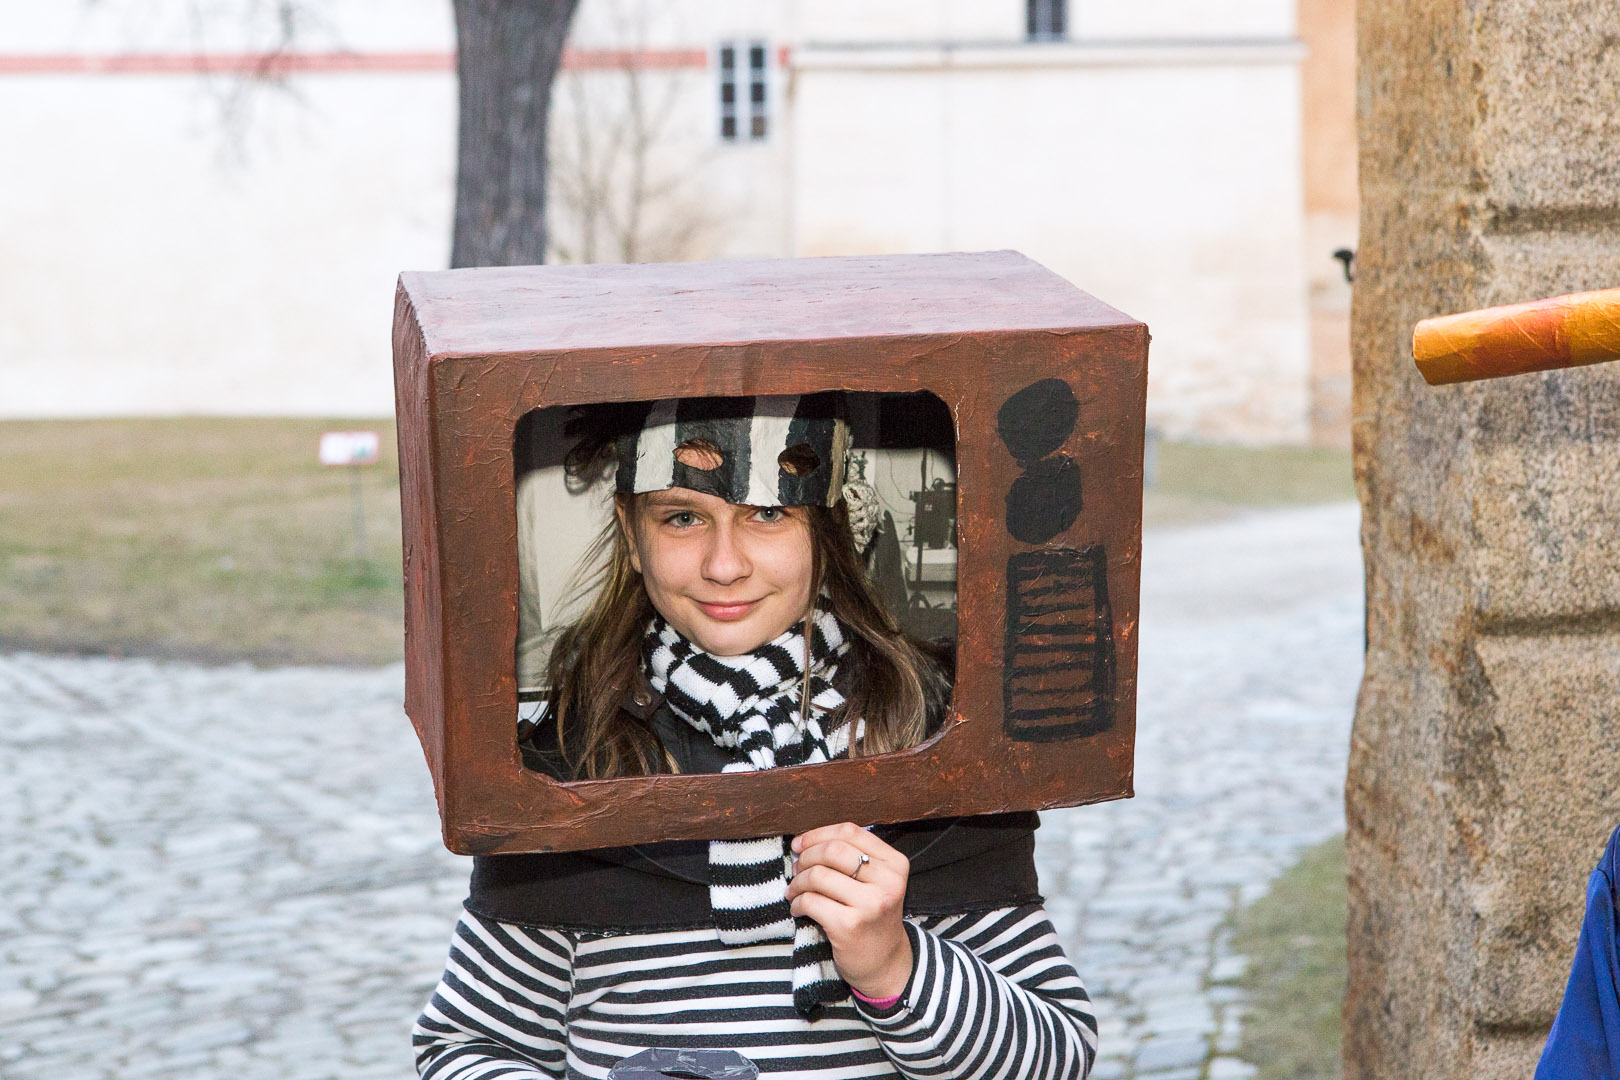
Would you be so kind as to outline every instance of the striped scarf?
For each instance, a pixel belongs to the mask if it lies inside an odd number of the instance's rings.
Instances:
[[[656,614],[643,643],[643,663],[650,682],[676,714],[737,757],[723,771],[750,771],[828,761],[848,752],[851,733],[846,723],[827,735],[821,719],[845,702],[832,683],[839,661],[849,650],[846,630],[830,612],[818,606],[813,619],[809,716],[802,715],[798,700],[804,680],[805,645],[802,622],[746,655],[715,656],[699,650]],[[795,1009],[808,1019],[820,1004],[843,999],[849,993],[833,965],[831,947],[820,927],[810,919],[792,916],[786,892],[793,862],[784,836],[748,839],[710,841],[710,901],[720,939],[730,946],[787,939],[794,941],[792,986]]]

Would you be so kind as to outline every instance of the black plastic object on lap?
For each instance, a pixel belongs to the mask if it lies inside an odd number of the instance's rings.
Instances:
[[[609,1071],[609,1080],[662,1080],[669,1077],[678,1080],[757,1080],[758,1070],[754,1064],[737,1052],[729,1050],[679,1050],[664,1048],[651,1048],[622,1059]]]

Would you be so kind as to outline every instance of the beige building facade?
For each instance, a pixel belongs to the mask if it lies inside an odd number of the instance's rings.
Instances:
[[[1308,56],[1301,68],[1305,266],[1309,290],[1311,441],[1319,445],[1348,446],[1350,438],[1351,359],[1350,318],[1352,261],[1348,266],[1335,253],[1354,253],[1357,247],[1359,203],[1355,119],[1355,0],[1298,0],[1299,34]]]

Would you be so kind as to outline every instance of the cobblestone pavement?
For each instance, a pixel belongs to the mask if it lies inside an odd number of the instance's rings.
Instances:
[[[1234,983],[1244,969],[1222,924],[1235,907],[1256,898],[1303,848],[1343,830],[1343,785],[1350,724],[1363,654],[1362,589],[1357,507],[1344,505],[1258,514],[1213,525],[1147,534],[1144,546],[1135,799],[1045,814],[1037,853],[1049,908],[1098,1004],[1103,1055],[1093,1075],[1099,1079],[1242,1080],[1254,1071],[1234,1057],[1242,999]]]
[[[222,667],[0,654],[0,1075],[13,1080],[188,1078],[270,1080],[409,1077],[408,1025],[437,976],[468,866],[441,848],[425,766],[400,708],[402,671]],[[1219,524],[1150,534],[1146,546],[1136,800],[1047,814],[1038,852],[1048,903],[1099,1003],[1105,1049],[1099,1077],[1244,1078],[1250,1071],[1230,1055],[1241,1001],[1231,981],[1241,969],[1220,926],[1234,905],[1258,895],[1300,848],[1342,829],[1342,770],[1362,642],[1355,508],[1340,506],[1261,514]]]

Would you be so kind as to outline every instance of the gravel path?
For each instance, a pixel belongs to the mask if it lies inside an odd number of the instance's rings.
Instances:
[[[425,766],[399,706],[402,670],[256,669],[0,654],[0,895],[0,1074],[12,1080],[188,1078],[368,1080],[411,1076],[408,1025],[437,976],[468,865],[441,849]],[[1212,525],[1150,533],[1146,540],[1136,800],[1046,815],[1038,853],[1050,909],[1099,1003],[1105,1049],[1097,1077],[1245,1078],[1251,1071],[1231,1056],[1241,995],[1230,983],[1242,969],[1220,926],[1234,905],[1258,895],[1299,849],[1341,830],[1344,756],[1361,654],[1361,591],[1353,505],[1260,513]]]

